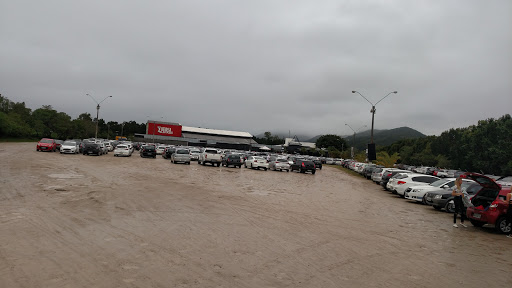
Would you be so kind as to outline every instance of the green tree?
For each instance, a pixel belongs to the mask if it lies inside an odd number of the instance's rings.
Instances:
[[[316,141],[316,147],[319,148],[326,148],[333,147],[340,151],[343,151],[346,147],[347,149],[347,144],[345,140],[341,137],[337,135],[327,134],[328,135],[323,135],[319,137]]]

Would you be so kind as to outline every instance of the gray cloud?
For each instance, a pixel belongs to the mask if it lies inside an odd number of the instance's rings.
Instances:
[[[253,132],[292,130],[292,134],[351,133],[344,123],[356,126],[371,125],[370,104],[351,90],[357,90],[374,103],[391,91],[399,91],[377,105],[376,128],[381,129],[408,126],[427,134],[438,134],[452,127],[462,127],[474,124],[479,120],[510,113],[512,83],[512,32],[512,1],[339,1],[220,1],[44,1],[4,1],[0,6],[0,93],[15,101],[25,101],[33,110],[48,103],[74,117],[83,112],[95,113],[95,103],[84,94],[89,93],[99,100],[113,94],[102,106],[99,116],[106,120],[143,122],[149,119],[179,122],[185,125]]]

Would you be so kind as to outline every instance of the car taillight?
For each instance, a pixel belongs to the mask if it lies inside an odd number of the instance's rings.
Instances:
[[[497,207],[498,207],[498,203],[500,203],[496,200],[494,201],[493,201],[489,207],[490,210],[492,211],[496,211]]]
[[[397,184],[400,184],[398,185],[402,184],[406,184],[406,182],[402,181],[398,181]]]
[[[387,177],[391,177],[392,176],[391,172],[390,174],[387,174]]]
[[[259,161],[255,160],[253,161],[256,163]]]
[[[305,167],[305,165],[303,161],[301,165],[303,167]]]
[[[207,154],[205,154],[205,160],[207,158]]]

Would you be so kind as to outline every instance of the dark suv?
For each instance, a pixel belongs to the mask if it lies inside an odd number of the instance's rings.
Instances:
[[[100,144],[94,143],[86,143],[83,149],[83,155],[98,155],[98,156],[103,154]]]
[[[236,154],[229,154],[222,158],[222,160],[221,165],[227,167],[232,166],[236,167],[241,168],[242,163],[241,159],[242,155]]]
[[[151,145],[144,145],[146,146],[142,146],[140,150],[140,156],[143,157],[147,157],[156,158],[156,150],[155,146]]]
[[[293,162],[290,166],[290,170],[293,172],[295,170],[299,171],[301,173],[305,173],[308,171],[315,175],[316,169],[314,162],[309,160],[299,158],[295,158],[294,157]]]
[[[470,200],[474,207],[468,207],[466,214],[471,223],[476,227],[480,227],[486,224],[490,224],[495,226],[495,230],[500,233],[510,233],[512,229],[512,225],[507,225],[506,217],[507,209],[511,209],[504,200],[506,199],[506,195],[511,192],[510,187],[503,188],[492,179],[486,176],[480,174],[468,172],[464,174],[466,178],[474,180],[482,186],[482,189]]]

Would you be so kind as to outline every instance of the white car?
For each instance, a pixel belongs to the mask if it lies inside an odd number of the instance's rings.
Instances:
[[[190,152],[190,154],[191,160],[196,161],[199,159],[199,154],[201,153],[200,150],[195,149],[191,149]]]
[[[262,168],[266,171],[269,167],[269,165],[266,159],[260,156],[249,156],[245,162],[244,165],[245,168]]]
[[[114,156],[124,156],[128,157],[132,155],[132,151],[128,145],[124,144],[118,144],[116,148],[113,150]]]
[[[78,154],[79,152],[79,145],[77,142],[73,141],[66,141],[61,145],[60,149],[60,153],[63,154],[63,153],[70,154]]]
[[[156,154],[158,155],[162,155],[163,153],[167,147],[168,146],[157,146],[156,150]]]
[[[111,152],[115,149],[114,148],[112,144],[111,146],[111,142],[106,142],[104,143],[110,153]]]
[[[272,170],[277,171],[277,170],[281,171],[286,170],[284,171],[289,172],[290,168],[290,165],[288,160],[284,158],[278,158],[271,161],[269,163],[269,169]]]
[[[417,186],[429,184],[434,182],[440,179],[440,178],[433,176],[416,173],[399,173],[394,177],[390,179],[387,185],[388,189],[395,192],[403,198],[406,189],[413,186]]]
[[[418,202],[424,202],[423,199],[424,195],[428,192],[435,191],[441,189],[451,189],[455,184],[455,178],[445,178],[436,181],[427,185],[412,186],[406,189],[403,197],[410,200],[414,200]],[[469,183],[473,183],[474,181],[467,179],[462,179],[464,184],[465,182]]]
[[[382,176],[388,171],[393,170],[393,168],[379,168],[374,170],[378,170],[377,171],[372,173],[372,181],[377,182],[375,183],[380,184],[381,180],[382,180]]]

